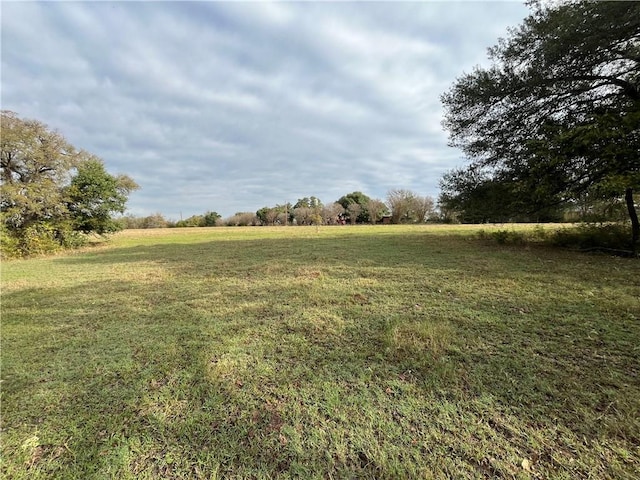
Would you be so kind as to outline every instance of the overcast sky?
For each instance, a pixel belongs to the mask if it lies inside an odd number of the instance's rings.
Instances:
[[[110,173],[127,173],[142,187],[129,198],[129,213],[140,216],[158,212],[173,220],[211,210],[227,216],[314,195],[327,204],[352,191],[361,191],[372,197],[384,199],[389,188],[406,188],[422,195],[438,196],[438,180],[444,171],[465,163],[460,151],[447,146],[447,135],[441,127],[442,108],[438,98],[459,75],[487,62],[487,49],[528,14],[521,2],[285,2],[77,2],[47,3],[2,1],[1,12],[2,44],[1,107],[41,121],[63,134],[74,145],[102,157]]]

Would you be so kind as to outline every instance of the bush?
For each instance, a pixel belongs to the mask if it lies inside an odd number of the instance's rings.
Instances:
[[[254,226],[259,224],[259,220],[257,216],[253,213],[249,212],[239,212],[234,215],[223,220],[222,219],[222,224],[226,226]]]
[[[51,253],[58,251],[63,247],[57,237],[56,229],[49,225],[45,224],[34,224],[24,229],[18,240],[19,250],[21,256],[27,256]]]
[[[481,229],[478,233],[478,237],[483,240],[495,241],[497,243],[501,245],[522,245],[533,239],[533,237],[529,238],[529,232],[521,232],[513,230],[500,230],[493,232],[487,232]]]
[[[502,245],[511,244],[521,245],[525,243],[526,239],[524,233],[520,232],[505,230],[500,230],[492,233],[492,237],[496,240],[497,243]]]
[[[630,228],[628,224],[620,223],[610,224],[582,224],[577,226],[548,231],[539,224],[531,230],[518,231],[512,230],[499,230],[491,232],[480,230],[477,235],[481,240],[493,242],[503,245],[520,245],[543,244],[559,247],[589,251],[593,250],[612,251],[623,253],[631,253],[630,246]]]
[[[0,229],[0,241],[1,257],[6,259],[11,258],[16,258],[55,253],[61,250],[76,248],[86,245],[87,241],[87,236],[81,232],[75,231],[68,227],[55,226],[44,223],[38,223],[17,231],[11,231],[3,225]]]
[[[571,228],[564,228],[555,232],[550,238],[550,243],[554,245],[569,248],[575,248],[583,250],[610,249],[615,250],[627,250],[630,246],[630,227],[625,224],[608,224],[602,225],[584,224]]]
[[[59,242],[64,249],[72,249],[79,248],[86,245],[88,240],[87,235],[77,231],[69,230],[63,231],[57,231],[57,237]]]
[[[4,225],[5,224],[0,223],[0,258],[6,259],[11,258],[20,257],[21,255],[19,241],[19,239],[12,235],[9,231]]]

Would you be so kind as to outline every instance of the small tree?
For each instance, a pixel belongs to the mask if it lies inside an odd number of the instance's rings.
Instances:
[[[363,208],[360,204],[356,203],[349,203],[347,206],[346,210],[349,216],[350,223],[353,225],[356,224],[357,220],[362,213],[363,212]]]
[[[369,221],[368,216],[367,204],[370,200],[370,197],[363,193],[358,191],[356,191],[343,196],[337,202],[348,212],[349,205],[356,204],[360,206],[361,208],[356,218],[355,222],[365,223]]]
[[[167,220],[160,212],[138,219],[138,226],[133,227],[129,227],[125,224],[125,228],[143,228],[147,229],[158,228],[165,228],[169,226],[169,222]]]
[[[393,189],[388,192],[387,197],[387,203],[391,212],[391,222],[396,224],[408,222],[411,216],[411,210],[415,195],[413,192],[403,189]]]
[[[344,208],[339,203],[335,202],[331,204],[324,206],[321,213],[323,220],[325,224],[330,225],[337,224],[339,220],[340,215],[344,213]]]
[[[392,217],[392,223],[421,223],[425,222],[427,217],[434,211],[434,200],[428,196],[421,196],[409,190],[403,189],[395,189],[388,192],[387,198]]]
[[[420,196],[416,195],[414,199],[412,208],[415,216],[415,221],[419,223],[423,223],[427,221],[428,217],[432,215],[435,209],[435,203],[432,197],[426,196]]]
[[[271,207],[264,207],[256,212],[256,216],[259,218],[263,225],[274,225],[274,224],[278,217],[279,212],[278,209]]]
[[[386,204],[382,201],[378,199],[371,199],[367,204],[367,211],[369,219],[372,224],[375,224],[382,219],[383,215],[385,215],[388,211]]]
[[[293,209],[293,216],[295,220],[298,225],[308,225],[312,223],[311,218],[313,214],[313,209],[305,206],[300,206]]]
[[[146,228],[150,229],[155,228],[164,228],[168,227],[170,223],[161,213],[158,212],[143,218],[143,223],[142,228]]]
[[[214,226],[216,226],[218,221],[221,217],[217,212],[213,211],[208,211],[204,214],[203,219],[203,226],[209,227]]]
[[[112,216],[117,213],[124,213],[127,199],[129,194],[139,187],[131,178],[123,175],[119,176],[113,176],[107,173],[101,160],[94,156],[85,154],[89,157],[78,166],[77,173],[72,179],[71,183],[66,192],[66,203],[72,221],[73,229],[86,233],[94,232],[102,235],[119,230],[121,226]]]
[[[263,222],[257,215],[251,212],[236,212],[234,215],[223,220],[217,223],[228,226],[254,226],[259,225]]]
[[[204,217],[201,215],[194,215],[184,219],[180,220],[176,222],[175,227],[179,228],[198,227],[204,227]]]

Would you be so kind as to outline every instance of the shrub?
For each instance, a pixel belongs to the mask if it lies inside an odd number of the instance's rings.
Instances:
[[[20,256],[27,256],[51,253],[58,251],[63,247],[57,237],[55,228],[50,225],[40,223],[26,227],[22,233],[18,241]]]
[[[606,224],[602,225],[588,224],[583,224],[576,227],[568,228],[564,228],[555,232],[550,237],[550,243],[554,245],[569,248],[575,248],[583,250],[608,249],[619,250],[628,250],[630,242],[630,233],[628,225],[624,224]]]
[[[493,232],[492,235],[496,242],[501,245],[510,244],[522,245],[527,241],[524,233],[511,230],[498,230],[500,231]]]
[[[6,259],[9,258],[13,258],[21,256],[19,241],[19,239],[12,235],[9,230],[5,227],[3,223],[0,223],[0,258]]]
[[[87,235],[77,231],[69,230],[59,231],[58,230],[57,235],[58,239],[62,247],[66,249],[73,249],[81,247],[86,245],[88,240]]]
[[[513,230],[500,230],[493,232],[487,232],[481,229],[478,233],[478,237],[483,240],[487,240],[494,241],[501,245],[509,245],[507,244],[520,245],[525,244],[529,240],[526,232],[520,232]]]
[[[570,248],[588,251],[594,250],[611,251],[623,254],[632,253],[630,249],[630,230],[628,224],[620,223],[612,223],[610,224],[582,224],[577,226],[548,231],[540,225],[535,226],[532,230],[517,231],[513,230],[499,230],[491,232],[484,230],[478,231],[477,235],[479,239],[504,245],[520,245],[543,244],[566,248]]]
[[[11,258],[16,258],[55,253],[61,250],[76,248],[86,245],[87,241],[87,236],[80,232],[72,230],[69,226],[55,226],[44,223],[36,223],[25,228],[17,232],[11,231],[4,226],[0,227],[0,241],[1,257],[6,259]]]

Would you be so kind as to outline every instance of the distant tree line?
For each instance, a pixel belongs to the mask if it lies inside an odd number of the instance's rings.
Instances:
[[[300,198],[295,204],[289,202],[269,207],[265,206],[254,212],[238,212],[224,219],[216,212],[207,212],[203,215],[196,215],[180,221],[167,220],[159,213],[144,217],[126,216],[121,219],[121,227],[129,229],[148,228],[200,227],[223,226],[325,225],[396,223],[417,223],[434,222],[439,220],[433,198],[419,195],[409,190],[397,189],[388,192],[386,202],[379,199],[373,199],[363,193],[358,191],[347,194],[332,203],[325,204],[316,196]]]
[[[208,211],[202,215],[196,215],[177,221],[167,220],[161,213],[157,213],[147,216],[137,217],[130,214],[123,217],[119,220],[121,227],[125,229],[140,229],[163,228],[198,227],[207,227],[216,226],[221,217],[216,211]]]
[[[446,182],[464,181],[466,174],[455,179],[456,171],[445,174],[438,203],[430,196],[422,196],[408,189],[391,189],[384,200],[372,198],[359,191],[351,192],[326,205],[316,196],[300,198],[293,204],[289,202],[261,208],[255,212],[238,212],[224,219],[215,210],[177,221],[167,219],[160,213],[142,217],[127,215],[120,220],[122,228],[129,229],[198,227],[229,226],[325,225],[366,224],[481,223],[576,222],[580,221],[595,222],[617,221],[625,217],[626,211],[624,201],[613,202],[595,199],[586,199],[582,202],[535,210],[532,214],[525,210],[519,213],[505,207],[502,184],[487,182],[483,184],[485,188],[469,188],[468,193],[448,196],[449,192]]]

